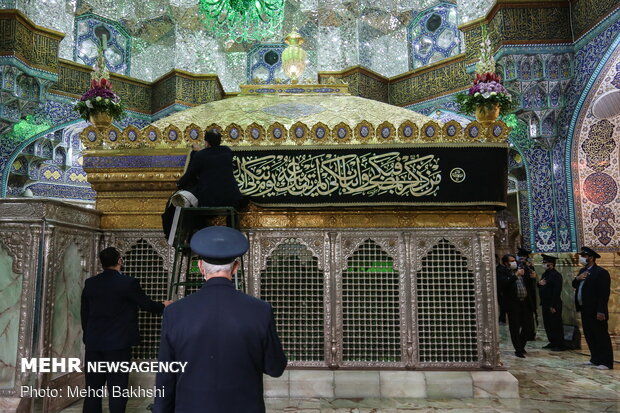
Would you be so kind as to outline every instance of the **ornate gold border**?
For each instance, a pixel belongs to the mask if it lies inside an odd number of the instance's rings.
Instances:
[[[395,126],[391,123],[387,121],[384,122],[377,126],[375,134],[377,141],[387,143],[392,140],[397,136],[396,134],[396,130]],[[390,134],[387,138],[383,136],[382,132],[385,128],[389,128],[390,132]]]
[[[355,126],[355,135],[358,141],[363,142],[369,142],[373,140],[375,136],[375,128],[370,122],[366,121],[362,121]],[[368,128],[368,134],[365,138],[361,134],[361,129],[364,127]]]
[[[301,145],[307,142],[311,142],[313,140],[313,136],[310,135],[310,130],[307,125],[302,122],[296,122],[290,127],[289,132],[289,136],[292,141],[299,145]],[[302,137],[298,137],[296,132],[300,128],[303,133]]]
[[[254,143],[259,143],[265,140],[266,138],[266,132],[263,126],[255,122],[247,126],[245,133],[246,141]],[[256,139],[252,135],[252,130],[255,129],[259,131],[259,135]]]
[[[186,142],[193,143],[197,143],[201,142],[204,138],[204,131],[197,125],[193,123],[192,123],[185,128],[184,133],[183,135],[186,141]],[[191,135],[192,130],[196,130],[197,131],[197,135],[193,138]]]
[[[288,134],[289,132],[287,128],[279,122],[276,122],[269,126],[267,133],[267,137],[269,141],[274,143],[278,145],[280,145],[285,142],[288,138]],[[279,139],[274,136],[274,130],[278,128],[280,128],[282,135]]]
[[[352,131],[350,127],[350,126],[343,122],[340,122],[332,128],[332,135],[334,140],[341,143],[346,143],[350,142],[353,138]],[[345,135],[344,137],[340,137],[338,133],[338,131],[344,129],[345,131]]]
[[[332,138],[331,133],[331,129],[325,124],[321,122],[318,122],[312,127],[311,132],[311,137],[314,142],[320,143],[327,142],[331,141]],[[317,131],[320,127],[324,129],[324,135],[321,139],[317,135]]]
[[[398,138],[405,142],[409,142],[417,140],[417,139],[419,135],[419,131],[417,125],[411,121],[406,121],[402,123],[401,124],[398,129]],[[413,128],[412,129],[412,133],[410,137],[405,136],[405,132],[404,132],[407,127]]]
[[[170,147],[176,147],[180,145],[184,141],[183,137],[184,137],[179,128],[174,125],[170,125],[164,129],[163,136],[163,141],[167,143]],[[173,139],[169,136],[174,133],[175,139]]]
[[[243,129],[236,123],[229,124],[224,130],[219,124],[211,124],[205,130],[216,129],[222,132],[224,142],[232,146],[244,147],[282,145],[294,146],[325,145],[329,146],[352,142],[379,145],[407,143],[464,142],[506,142],[511,129],[498,119],[487,128],[476,121],[471,122],[466,128],[462,128],[455,120],[442,125],[435,121],[428,121],[420,128],[412,121],[405,121],[396,128],[391,122],[386,121],[375,127],[369,121],[363,121],[353,127],[342,121],[332,128],[320,122],[310,126],[302,122],[297,122],[289,128],[278,122],[271,124],[265,132],[264,127],[254,123]],[[79,136],[87,149],[94,149],[98,147],[114,148],[130,147],[134,148],[145,147],[169,147],[186,146],[202,141],[202,129],[193,123],[182,132],[176,126],[170,125],[163,132],[152,124],[141,130],[131,127],[122,133],[123,137],[114,142],[109,141],[107,131],[100,131],[89,125]],[[262,133],[259,139],[250,139],[251,127],[258,127]],[[298,127],[304,128],[304,138],[293,137],[294,129]],[[316,138],[316,132],[319,127],[323,127],[326,133],[323,139]],[[232,140],[229,135],[232,128],[238,128],[239,138]],[[168,134],[174,130],[180,138],[176,141],[170,141]],[[130,142],[127,133],[134,131],[138,137],[134,142]],[[369,135],[365,138],[361,136],[360,131],[365,126],[369,128]],[[404,136],[404,128],[410,126],[413,130],[411,137]],[[278,140],[273,135],[275,128],[281,128],[282,135]],[[450,126],[456,127],[456,133],[450,137],[447,132]],[[388,127],[390,134],[388,138],[383,138],[381,131]],[[430,126],[435,131],[431,137],[426,136],[426,130]],[[344,128],[346,133],[344,139],[338,136],[339,128]],[[473,126],[478,127],[478,134],[474,137],[470,136]],[[194,128],[198,133],[196,139],[191,139],[190,132]],[[89,134],[95,137],[94,142],[89,139]],[[148,138],[150,133],[154,140]],[[499,135],[495,136],[496,131]]]

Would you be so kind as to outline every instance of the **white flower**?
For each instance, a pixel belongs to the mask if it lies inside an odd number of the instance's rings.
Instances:
[[[473,95],[476,97],[481,95],[480,92],[477,92]]]
[[[498,94],[496,92],[492,92],[491,91],[490,96],[495,96]]]
[[[101,101],[102,98],[99,96],[97,96],[96,99],[97,101]]]
[[[107,98],[103,100],[105,101],[104,102],[107,104],[111,103],[109,102],[111,101]]]
[[[86,106],[90,109],[93,109],[93,106],[90,100],[86,100],[85,102]]]

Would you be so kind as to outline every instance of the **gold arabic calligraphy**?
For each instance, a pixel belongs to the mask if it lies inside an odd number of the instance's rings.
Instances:
[[[244,195],[265,197],[286,196],[306,196],[313,197],[331,195],[356,195],[373,196],[385,194],[420,197],[437,194],[441,180],[441,172],[439,168],[439,159],[433,155],[401,155],[398,151],[379,154],[344,154],[323,153],[319,154],[248,156],[236,157],[235,177]]]

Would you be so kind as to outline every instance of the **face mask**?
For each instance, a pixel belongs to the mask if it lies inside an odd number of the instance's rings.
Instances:
[[[580,255],[579,260],[580,265],[585,266],[589,263],[588,262],[586,258],[586,257],[581,256]]]
[[[516,270],[517,268],[517,264],[514,260],[513,262],[510,262],[510,267],[512,270]]]

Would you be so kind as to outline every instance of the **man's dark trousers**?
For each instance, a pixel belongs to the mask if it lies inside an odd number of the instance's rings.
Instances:
[[[112,397],[112,390],[114,386],[118,390],[123,390],[128,388],[129,373],[117,372],[101,373],[85,371],[86,388],[92,392],[100,389],[107,383],[109,406],[110,413],[124,413],[128,398],[126,397]],[[127,349],[99,351],[86,351],[85,356],[86,368],[89,362],[129,362],[131,357],[131,348],[125,348]],[[89,396],[84,399],[83,413],[102,413],[102,404],[101,397]]]
[[[613,368],[613,349],[608,331],[608,320],[597,320],[595,315],[589,317],[582,314],[582,326],[585,338],[591,353],[591,362],[596,365],[604,365],[610,368]]]
[[[562,314],[562,307],[560,303],[559,308],[555,308],[556,312],[551,314],[549,303],[543,303],[542,308],[543,321],[546,334],[548,338],[552,348],[563,348],[564,344]]]
[[[534,323],[533,316],[528,299],[526,298],[521,300],[516,299],[513,305],[507,312],[509,328],[512,343],[517,353],[523,353],[526,343],[531,336],[531,332],[534,328]]]

